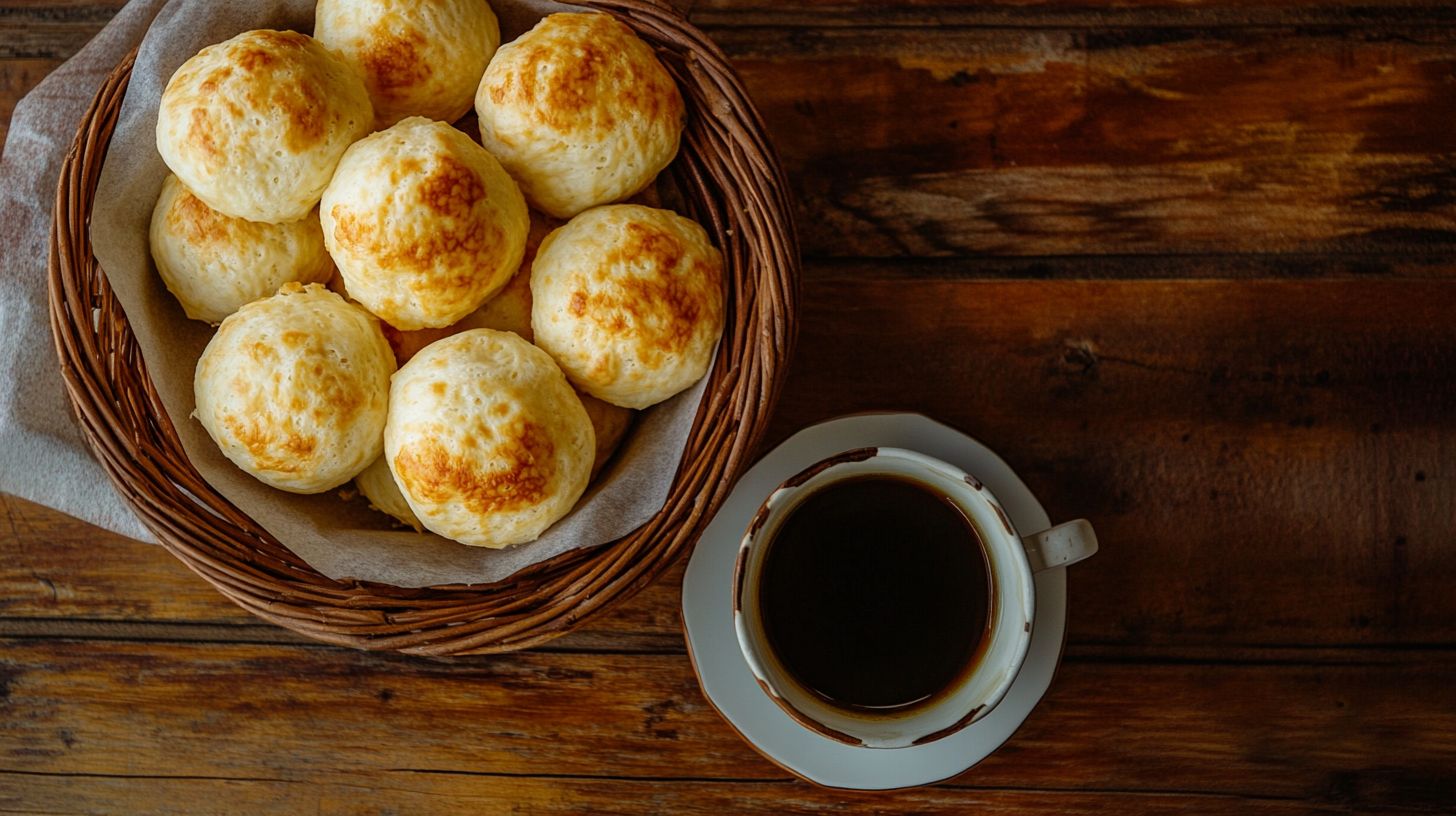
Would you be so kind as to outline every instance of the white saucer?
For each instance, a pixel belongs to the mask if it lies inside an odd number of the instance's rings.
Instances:
[[[1015,732],[1050,687],[1064,643],[1066,596],[1065,567],[1036,573],[1037,608],[1030,650],[1015,683],[990,715],[959,732],[930,744],[896,749],[869,749],[836,742],[798,724],[773,702],[756,683],[739,648],[734,629],[731,592],[735,560],[743,535],[760,504],[781,482],[819,460],[845,450],[870,446],[899,447],[937,457],[976,476],[993,492],[1023,536],[1052,526],[1042,506],[1006,463],[980,442],[920,414],[885,413],[848,416],[805,428],[777,447],[747,472],[699,540],[688,565],[682,588],[682,610],[691,659],[707,699],[751,745],[780,766],[811,782],[833,788],[868,790],[900,789],[936,783],[959,774],[991,754]]]

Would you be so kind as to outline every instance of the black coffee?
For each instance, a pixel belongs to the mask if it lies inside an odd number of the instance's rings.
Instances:
[[[943,496],[914,481],[886,476],[875,476],[836,483],[813,493],[789,514],[770,543],[761,573],[759,610],[770,646],[797,681],[833,703],[853,708],[889,708],[910,706],[946,689],[973,667],[986,634],[991,605],[988,563],[979,537],[962,510]]]

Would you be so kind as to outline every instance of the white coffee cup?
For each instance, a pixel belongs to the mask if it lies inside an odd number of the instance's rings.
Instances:
[[[853,745],[874,748],[900,748],[941,739],[988,715],[1010,688],[1026,656],[1035,618],[1034,572],[1081,561],[1097,551],[1097,540],[1089,522],[1078,519],[1032,535],[1021,537],[994,496],[975,477],[945,462],[911,451],[894,448],[865,448],[842,453],[821,461],[784,482],[761,506],[742,542],[735,569],[734,612],[738,641],[749,666],[764,691],[796,721],[830,738]],[[836,703],[797,682],[771,647],[761,614],[759,591],[766,556],[785,520],[810,496],[835,483],[876,477],[903,480],[921,485],[959,507],[980,540],[989,570],[991,605],[987,634],[972,665],[948,687],[924,702],[890,709],[869,709]]]

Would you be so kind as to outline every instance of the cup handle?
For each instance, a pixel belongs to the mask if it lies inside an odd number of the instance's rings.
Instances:
[[[1097,537],[1090,523],[1083,518],[1061,524],[1039,533],[1024,537],[1022,543],[1033,572],[1039,572],[1047,569],[1066,566],[1088,558],[1098,551]]]

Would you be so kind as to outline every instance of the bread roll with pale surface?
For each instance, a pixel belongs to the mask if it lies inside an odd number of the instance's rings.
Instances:
[[[196,416],[227,458],[266,484],[294,493],[320,493],[349,481],[382,453],[390,378],[396,370],[394,358],[375,318],[317,283],[304,286],[294,283],[269,298],[252,302],[224,321],[198,361],[194,380]]]
[[[402,365],[421,349],[438,340],[475,328],[485,328],[515,332],[529,342],[533,339],[530,323],[531,315],[530,275],[531,265],[540,243],[548,233],[566,222],[529,210],[530,225],[523,259],[517,271],[504,288],[495,294],[480,308],[446,328],[404,331],[385,325],[385,334],[395,352],[398,364]]]
[[[186,187],[211,208],[229,216],[275,224],[302,218],[317,204],[345,149],[372,129],[373,112],[362,80],[336,55],[310,37],[298,33],[260,30],[247,32],[204,49],[177,69],[162,95],[156,128],[157,146],[164,161]]]
[[[169,173],[153,213],[150,229],[150,251],[166,287],[178,300],[189,318],[217,324],[249,302],[275,294],[282,285],[291,282],[310,283],[327,281],[335,270],[325,247],[316,211],[299,220],[275,225],[230,217],[211,209]]]
[[[698,224],[668,211],[633,205],[610,205],[584,212],[545,239],[534,261],[531,286],[533,298],[532,323],[536,344],[548,352],[577,388],[615,405],[640,409],[656,404],[692,385],[705,374],[725,322],[721,255]]]
[[[592,206],[623,200],[649,185],[676,155],[685,119],[685,107],[678,88],[651,49],[624,24],[607,15],[595,13],[559,13],[543,18],[532,30],[500,48],[485,73],[475,99],[483,144],[515,176],[532,205],[554,216],[567,219]]]
[[[418,518],[409,506],[398,486],[384,456],[380,456],[354,478],[355,485],[368,500],[373,508],[388,515],[420,532],[424,529]]]
[[[501,41],[497,19],[486,0],[318,0],[316,11],[314,37],[338,53],[363,80],[374,108],[376,128],[386,128],[412,115],[451,123],[470,111],[480,79]]]
[[[412,117],[362,140],[348,149],[321,201],[321,219],[326,245],[340,271],[349,295],[378,317],[398,329],[444,328],[470,314],[506,285],[522,261],[529,224],[527,207],[517,186],[491,155],[465,135],[446,124]]]
[[[393,378],[384,451],[396,481],[413,511],[427,529],[465,544],[495,548],[532,541],[571,509],[588,484],[595,443],[591,422],[583,406],[550,356],[513,333],[479,328],[438,341],[420,352]]]

